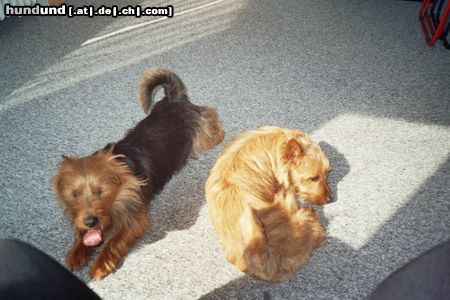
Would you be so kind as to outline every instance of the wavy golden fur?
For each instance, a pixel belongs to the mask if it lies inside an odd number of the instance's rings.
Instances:
[[[211,220],[219,236],[228,261],[238,266],[240,270],[263,280],[277,282],[288,278],[300,267],[306,263],[312,251],[326,242],[326,234],[320,222],[319,215],[310,207],[304,207],[297,202],[298,199],[321,205],[326,204],[331,196],[326,180],[331,167],[327,157],[317,144],[315,144],[305,132],[274,127],[263,127],[256,130],[241,133],[232,139],[224,148],[210,172],[206,185],[206,194]]]

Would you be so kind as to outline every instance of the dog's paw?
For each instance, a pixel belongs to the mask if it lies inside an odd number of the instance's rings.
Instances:
[[[89,250],[84,247],[73,248],[66,256],[65,262],[67,266],[70,271],[75,271],[80,269],[86,264],[89,254]]]
[[[315,246],[313,247],[318,248],[324,246],[327,242],[327,238],[326,234],[322,234],[318,236],[315,241]]]
[[[108,270],[104,267],[98,267],[96,268],[91,268],[89,272],[90,277],[97,281],[102,279],[107,276],[110,272],[109,270]]]
[[[315,248],[318,248],[324,246],[327,242],[327,234],[325,230],[320,223],[312,227],[314,235],[315,243]]]
[[[115,269],[115,263],[114,263],[110,261],[106,261],[100,258],[95,261],[89,271],[89,273],[90,277],[97,281],[102,279]]]

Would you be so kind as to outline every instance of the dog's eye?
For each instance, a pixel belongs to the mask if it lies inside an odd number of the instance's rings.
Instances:
[[[100,197],[102,195],[103,191],[104,190],[99,189],[99,190],[94,191],[94,195],[97,197]]]
[[[321,178],[318,176],[314,176],[316,177],[311,177],[310,180],[314,182],[316,182]]]
[[[72,195],[74,198],[78,198],[79,197],[81,193],[77,191],[72,191]]]

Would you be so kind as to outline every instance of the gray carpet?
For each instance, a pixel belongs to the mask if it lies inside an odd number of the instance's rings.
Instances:
[[[194,103],[215,106],[221,116],[228,140],[237,133],[264,125],[275,125],[306,130],[324,147],[335,167],[330,182],[339,200],[322,209],[324,223],[329,234],[328,244],[315,253],[307,266],[285,283],[269,284],[252,279],[227,263],[207,214],[203,190],[207,174],[223,144],[188,165],[151,204],[151,228],[115,272],[100,282],[89,281],[86,267],[76,274],[105,299],[262,299],[264,295],[277,299],[362,299],[392,271],[416,256],[450,238],[450,172],[450,54],[439,41],[433,49],[426,45],[417,18],[419,2],[298,0],[280,1],[177,1],[170,2],[181,15],[159,21],[155,18],[63,17],[35,17],[9,18],[0,23],[0,189],[0,238],[17,238],[27,241],[62,262],[72,240],[71,226],[53,198],[50,181],[61,155],[87,155],[109,142],[117,140],[144,115],[138,104],[136,86],[141,72],[155,66],[166,66],[176,71],[184,80]],[[97,1],[98,5],[114,5],[112,1]],[[162,1],[143,1],[147,5],[158,5]],[[142,1],[130,0],[129,4],[136,5]],[[123,28],[124,32],[107,36]],[[151,21],[143,26],[129,27]]]

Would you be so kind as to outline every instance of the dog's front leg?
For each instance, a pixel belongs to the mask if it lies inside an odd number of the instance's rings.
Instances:
[[[137,240],[141,236],[139,236],[134,232],[133,228],[127,228],[120,231],[113,237],[109,241],[99,256],[95,260],[92,265],[90,269],[89,274],[94,280],[99,280],[106,276],[115,269],[117,265],[123,257],[127,254],[129,249]]]
[[[127,254],[129,250],[144,233],[148,225],[148,217],[147,213],[142,213],[133,223],[128,226],[124,226],[113,236],[109,240],[107,244],[99,256],[95,260],[89,271],[89,275],[95,280],[99,280],[106,276],[115,269],[120,260]]]
[[[79,270],[81,267],[85,265],[90,254],[90,249],[83,244],[82,234],[76,230],[74,243],[72,249],[67,253],[65,261],[68,268],[71,271]]]

